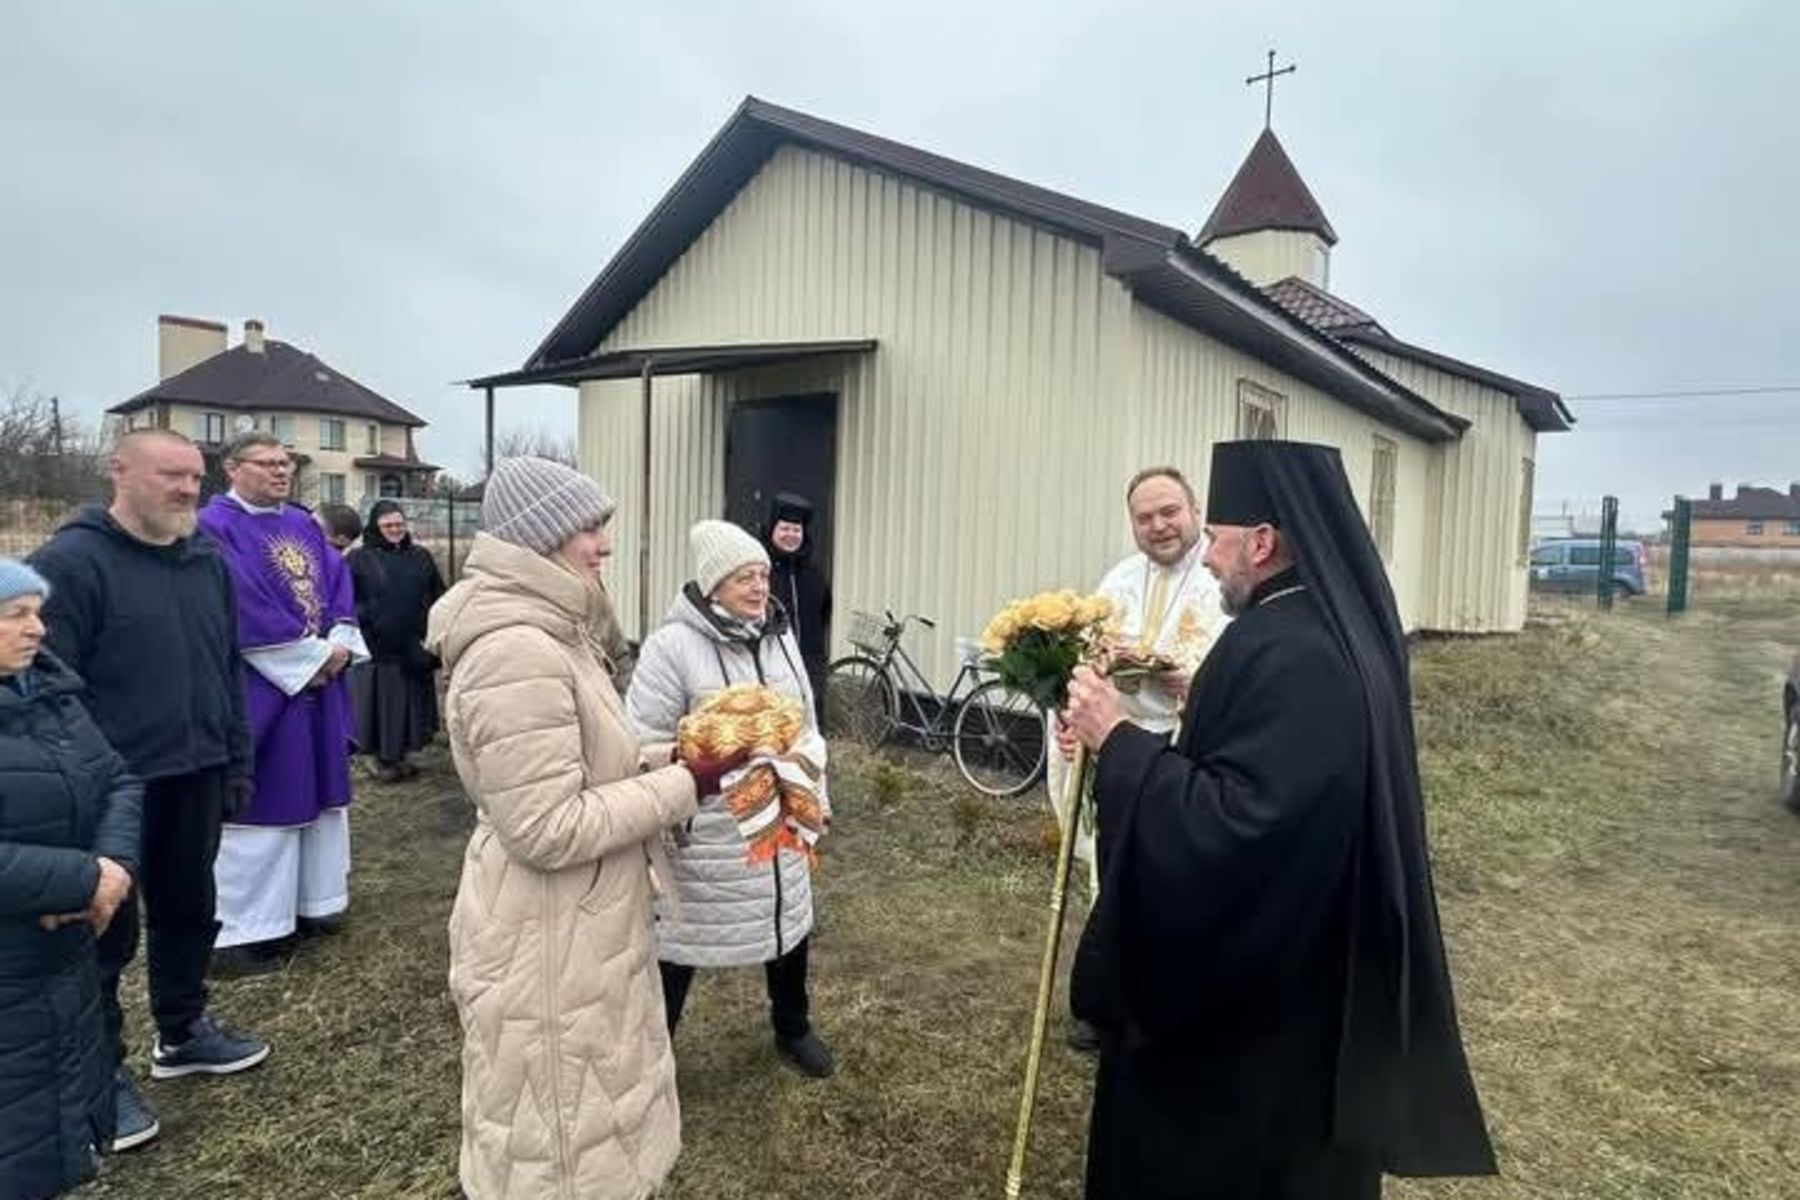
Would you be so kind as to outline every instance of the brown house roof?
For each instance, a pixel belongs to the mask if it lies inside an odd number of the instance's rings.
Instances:
[[[356,418],[422,428],[427,422],[310,354],[278,340],[266,339],[259,354],[241,345],[207,359],[108,410],[121,416],[161,403],[183,403],[231,411],[290,411]]]
[[[1178,229],[1071,197],[750,97],[745,101],[525,362],[524,373],[560,368],[586,359],[783,144],[802,146],[888,174],[901,176],[992,211],[1049,228],[1100,249],[1102,268],[1148,306],[1248,352],[1364,412],[1428,441],[1458,438],[1467,423],[1439,409],[1280,306],[1222,262],[1198,248]]]
[[[1691,502],[1691,516],[1696,520],[1800,520],[1800,483],[1795,483],[1785,492],[1775,488],[1739,485],[1733,499],[1696,499]]]
[[[1337,235],[1271,129],[1263,130],[1195,240],[1204,245],[1217,238],[1262,230],[1290,230],[1316,233],[1329,245],[1337,243]]]

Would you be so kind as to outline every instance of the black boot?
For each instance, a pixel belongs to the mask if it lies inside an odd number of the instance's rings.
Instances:
[[[802,1036],[790,1039],[777,1035],[775,1043],[778,1054],[784,1062],[808,1077],[822,1080],[835,1074],[835,1061],[828,1047],[815,1033],[810,1030]]]

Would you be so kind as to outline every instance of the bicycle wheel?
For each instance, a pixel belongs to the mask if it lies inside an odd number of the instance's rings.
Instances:
[[[828,668],[825,681],[824,730],[828,737],[837,737],[871,748],[878,747],[892,733],[897,713],[897,698],[893,684],[886,671],[877,661],[861,656],[853,656],[834,661]]]
[[[962,703],[953,725],[952,744],[955,761],[964,778],[976,789],[988,795],[1003,797],[1023,793],[1044,774],[1047,758],[1045,715],[1030,698],[997,680],[978,686]]]

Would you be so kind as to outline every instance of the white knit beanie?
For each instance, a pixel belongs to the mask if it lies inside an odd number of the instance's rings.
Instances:
[[[482,529],[490,535],[548,556],[555,552],[571,535],[608,519],[616,505],[593,479],[563,464],[536,457],[514,457],[499,462],[486,482],[481,509]]]
[[[770,559],[767,551],[760,541],[736,524],[719,520],[703,520],[693,526],[690,532],[690,542],[695,571],[694,580],[702,595],[710,596],[716,587],[732,573],[749,564],[769,565]]]

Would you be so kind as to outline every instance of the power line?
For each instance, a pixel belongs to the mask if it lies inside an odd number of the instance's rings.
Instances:
[[[1786,394],[1800,393],[1800,384],[1749,387],[1641,392],[1608,393],[1564,396],[1565,401],[1579,402],[1633,400],[1677,399]]]

